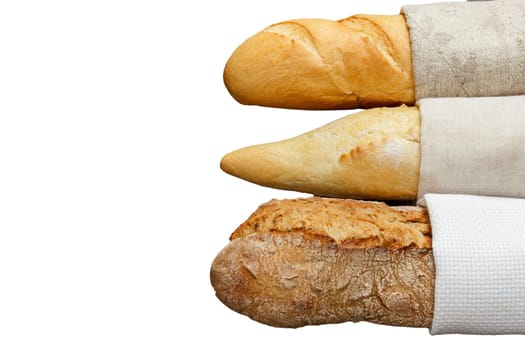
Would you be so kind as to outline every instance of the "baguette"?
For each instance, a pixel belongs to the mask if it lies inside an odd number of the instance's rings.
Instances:
[[[420,114],[417,107],[400,106],[388,108],[376,108],[358,112],[296,137],[281,141],[247,147],[227,154],[222,158],[220,166],[227,173],[257,184],[270,187],[330,197],[395,201],[414,201],[417,196],[420,162]]]
[[[322,19],[301,19],[282,22],[270,26],[248,39],[236,49],[226,63],[223,76],[225,85],[232,96],[241,103],[284,108],[311,109],[365,108],[415,103],[415,93],[409,32],[403,15],[356,15],[337,21]]]
[[[220,252],[212,263],[210,277],[217,296],[226,306],[259,322],[276,327],[296,327],[353,321],[365,321],[395,326],[416,327],[430,327],[433,315],[435,270],[431,246],[430,227],[427,211],[416,207],[390,207],[382,203],[312,197],[292,200],[273,200],[261,206],[232,234],[230,243]]]

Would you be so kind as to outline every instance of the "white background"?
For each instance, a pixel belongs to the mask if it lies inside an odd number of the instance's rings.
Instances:
[[[17,1],[0,2],[0,349],[185,349],[205,347],[239,349],[316,348],[420,348],[511,346],[520,336],[430,336],[427,329],[396,328],[365,323],[350,323],[291,329],[278,329],[259,324],[228,309],[217,300],[209,281],[209,269],[214,256],[227,244],[229,234],[260,204],[272,198],[296,197],[300,194],[263,188],[226,175],[218,168],[221,155],[243,146],[290,137],[346,115],[350,111],[292,111],[240,105],[229,96],[222,82],[222,70],[229,55],[242,41],[269,24],[290,18],[315,17],[338,19],[357,13],[397,14],[403,1],[185,1]]]

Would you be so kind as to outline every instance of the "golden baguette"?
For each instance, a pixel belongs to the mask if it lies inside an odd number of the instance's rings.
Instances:
[[[211,282],[219,299],[230,308],[255,320],[275,327],[295,327],[352,321],[366,321],[389,325],[415,327],[430,327],[433,315],[435,270],[431,246],[430,227],[427,211],[416,207],[389,207],[383,203],[311,197],[306,199],[274,200],[261,206],[231,235],[231,241],[216,257],[211,266]]]
[[[417,107],[400,106],[387,108],[375,108],[352,114],[306,133],[286,140],[247,147],[231,152],[222,158],[220,166],[226,172],[232,175],[260,185],[281,189],[332,197],[381,200],[398,200],[411,201],[416,199],[419,177],[420,155],[420,114]]]
[[[227,62],[224,71],[224,82],[231,95],[241,103],[276,107],[310,109],[364,108],[383,106],[396,106],[402,104],[413,104],[415,99],[410,40],[407,26],[403,15],[357,15],[337,21],[322,19],[301,19],[282,22],[270,26],[248,39],[235,50]]]

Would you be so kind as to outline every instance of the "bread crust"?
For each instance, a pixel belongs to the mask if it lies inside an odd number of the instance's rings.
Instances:
[[[307,109],[367,108],[381,106],[394,106],[414,103],[414,87],[409,34],[403,15],[388,16],[380,15],[356,15],[337,21],[322,19],[301,19],[286,21],[269,26],[245,41],[232,54],[225,66],[223,77],[225,85],[232,96],[241,103],[275,107]]]
[[[311,131],[286,140],[245,147],[225,155],[220,164],[222,170],[232,175],[260,185],[281,189],[329,197],[374,200],[383,200],[410,201],[416,198],[419,179],[420,153],[420,114],[417,107],[400,106],[388,108],[374,108],[352,114],[334,121]]]
[[[264,324],[279,327],[295,327],[352,321],[365,321],[396,326],[417,327],[430,327],[432,321],[434,297],[434,266],[430,236],[430,227],[426,211],[411,207],[396,209],[380,203],[314,197],[309,199],[273,201],[263,205],[233,233],[231,242],[218,254],[212,264],[210,276],[218,298],[231,309]],[[333,223],[337,230],[359,226],[369,213],[377,216],[376,225],[380,230],[392,233],[400,237],[414,235],[407,233],[415,229],[429,238],[421,243],[400,239],[404,244],[387,239],[355,240],[353,235],[335,235],[343,239],[333,238],[326,228]],[[325,212],[314,217],[308,223],[312,210]],[[367,234],[374,235],[372,230],[363,230]],[[340,210],[348,211],[348,215],[341,215]]]
[[[431,248],[431,238],[430,225],[427,210],[420,207],[391,207],[381,202],[376,202],[315,197],[290,199],[272,200],[259,206],[233,233],[230,238],[232,240],[252,234],[270,232],[274,234],[296,232],[309,235],[324,236],[337,243],[346,247],[365,248],[373,248],[380,247],[392,249],[414,246],[420,248]]]
[[[228,307],[259,322],[278,327],[297,327],[333,323],[365,321],[396,326],[417,327],[430,327],[433,313],[434,268],[432,250],[423,248],[404,248],[398,249],[345,247],[330,240],[298,233],[258,233],[234,240],[215,258],[211,272],[211,281],[217,296]]]

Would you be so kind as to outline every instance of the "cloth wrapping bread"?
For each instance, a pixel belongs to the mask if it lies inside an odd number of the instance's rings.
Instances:
[[[277,107],[305,109],[342,109],[413,105],[417,99],[432,97],[500,96],[525,94],[525,2],[521,0],[496,0],[490,1],[455,2],[404,6],[398,15],[372,15],[360,14],[337,20],[315,18],[287,20],[271,25],[245,40],[232,54],[225,65],[224,82],[231,95],[240,103]]]
[[[315,197],[271,201],[263,204],[233,232],[228,243],[212,262],[210,277],[218,298],[231,309],[262,323],[278,327],[297,327],[354,321],[365,321],[395,326],[430,328],[432,335],[452,333],[487,334],[525,334],[525,230],[525,200],[482,196],[429,194],[424,197],[427,207],[389,207],[385,203]]]
[[[525,2],[521,0],[495,0],[491,1],[458,2],[403,6],[402,10],[407,22],[411,41],[416,100],[428,97],[455,97],[514,95],[525,94]]]
[[[525,96],[507,96],[501,97],[423,99],[414,107],[375,108],[352,114],[290,139],[246,147],[232,152],[224,156],[221,162],[222,169],[232,175],[265,186],[323,196],[359,199],[414,202],[426,193],[456,193],[516,197],[525,197],[525,108]]]
[[[432,228],[432,240],[435,268],[434,311],[431,329],[431,334],[459,333],[464,334],[525,334],[525,199],[464,195],[428,194],[423,197],[427,207]]]
[[[421,116],[421,155],[418,194],[418,199],[427,193],[454,193],[525,198],[525,108],[525,96],[507,96],[509,97],[425,99],[418,101]]]

